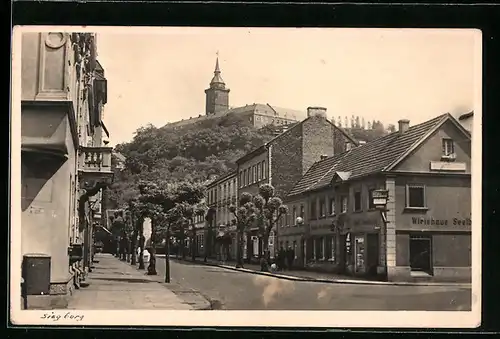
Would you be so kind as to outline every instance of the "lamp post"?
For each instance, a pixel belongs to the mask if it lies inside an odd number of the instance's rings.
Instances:
[[[306,258],[306,254],[307,242],[305,236],[303,240],[302,240],[304,245],[303,247],[302,260],[305,268]],[[300,216],[296,218],[296,225],[299,226],[303,226],[304,222],[303,218]],[[305,231],[304,229],[304,233],[305,235]]]
[[[372,202],[376,209],[380,211],[381,218],[383,223],[383,234],[384,248],[385,258],[384,262],[385,270],[385,274],[387,274],[387,254],[386,256],[387,250],[387,223],[388,225],[387,216],[387,212],[388,192],[387,190],[374,190],[372,194]]]

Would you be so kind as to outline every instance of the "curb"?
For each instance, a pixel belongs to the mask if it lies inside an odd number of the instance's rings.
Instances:
[[[259,275],[267,276],[285,280],[304,282],[326,283],[335,284],[371,285],[394,286],[435,286],[471,288],[471,283],[452,283],[430,282],[398,282],[376,281],[363,280],[345,279],[324,279],[318,278],[298,277],[279,274],[275,274],[267,272],[256,271],[251,269],[239,268],[227,265],[218,264],[196,260],[196,263],[203,264],[203,265],[219,267],[225,269]],[[185,261],[192,262],[192,261],[173,258],[170,260]]]

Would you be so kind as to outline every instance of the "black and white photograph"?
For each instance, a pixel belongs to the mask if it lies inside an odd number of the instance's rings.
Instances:
[[[12,61],[10,281],[11,321],[19,325],[100,325],[330,327],[476,327],[481,320],[481,122],[482,60],[481,31],[470,29],[293,28],[14,26]]]

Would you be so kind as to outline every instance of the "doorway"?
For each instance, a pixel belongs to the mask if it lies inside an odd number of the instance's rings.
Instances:
[[[412,272],[420,272],[430,274],[432,273],[432,242],[430,236],[410,236],[410,267]]]

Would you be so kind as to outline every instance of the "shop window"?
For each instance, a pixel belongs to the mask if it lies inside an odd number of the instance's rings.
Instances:
[[[334,198],[330,198],[329,203],[329,213],[330,215],[334,215],[335,213],[335,200]]]
[[[442,141],[442,156],[445,157],[452,157],[454,154],[454,143],[452,139],[448,138],[443,138]]]
[[[412,185],[407,185],[406,190],[406,207],[409,208],[424,208],[426,207],[425,200],[425,187],[424,185],[420,185],[410,184]]]
[[[342,196],[341,199],[341,213],[346,213],[347,211],[348,204],[348,200],[347,196]]]
[[[319,202],[319,216],[321,217],[325,217],[326,215],[326,203],[324,198],[321,198]]]
[[[317,212],[316,201],[312,201],[310,204],[310,219],[317,219]]]
[[[361,192],[357,191],[359,192],[354,192],[354,212],[358,212],[362,210],[361,197]]]
[[[331,253],[330,254],[330,260],[333,262],[335,262],[335,237],[331,237],[330,244],[331,247],[330,248]]]

